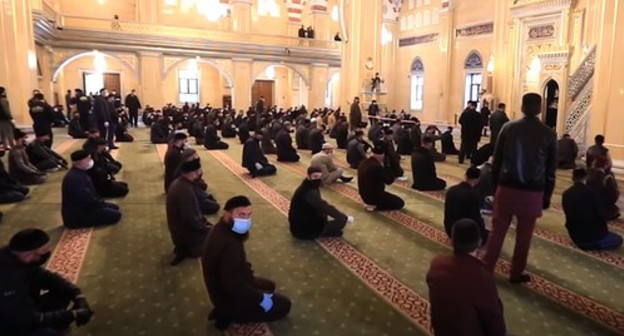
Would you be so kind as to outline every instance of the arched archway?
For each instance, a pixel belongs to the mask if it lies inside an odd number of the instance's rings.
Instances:
[[[260,97],[264,97],[266,106],[290,107],[295,106],[308,105],[309,85],[308,73],[294,66],[286,64],[268,64],[260,68],[261,70],[254,73],[251,90],[252,98],[252,104],[256,102]]]
[[[97,54],[100,54],[107,58],[113,59],[119,62],[137,78],[139,76],[136,68],[126,60],[122,58],[112,54],[106,52],[96,51],[87,51],[85,52],[80,52],[68,57],[61,62],[58,66],[54,72],[52,76],[52,82],[56,82],[59,75],[66,67],[75,61],[85,57],[93,57]]]
[[[216,61],[212,59],[204,58],[198,57],[200,58],[187,58],[181,59],[175,62],[168,67],[163,74],[163,78],[167,77],[173,69],[177,69],[180,65],[186,63],[190,61],[197,61],[198,64],[207,64],[218,70],[221,75],[226,79],[229,86],[231,89],[234,85],[233,75],[227,71],[223,66]]]
[[[544,103],[544,107],[543,122],[549,127],[556,130],[558,117],[559,107],[559,101],[560,87],[557,81],[552,78],[550,78],[544,82],[543,91]]]
[[[231,107],[232,101],[232,94],[233,80],[230,74],[226,71],[222,65],[215,61],[210,59],[194,58],[185,58],[175,62],[165,70],[163,77],[163,91],[164,101],[168,103],[178,104],[189,103],[209,104],[212,106],[226,106]]]
[[[332,108],[338,106],[340,101],[339,99],[340,89],[340,79],[341,79],[339,69],[330,74],[327,84],[325,99],[325,103],[326,107]]]

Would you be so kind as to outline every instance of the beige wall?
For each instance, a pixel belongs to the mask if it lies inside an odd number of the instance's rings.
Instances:
[[[202,105],[209,104],[220,107],[223,103],[223,95],[227,95],[231,94],[231,89],[227,87],[228,83],[226,79],[222,76],[217,68],[205,62],[199,62],[198,67],[200,73],[199,77],[200,101]],[[179,95],[178,73],[180,69],[186,69],[189,62],[182,62],[170,70],[165,77],[162,84],[162,90],[165,103],[180,104]]]
[[[113,15],[118,15],[120,20],[129,21],[136,20],[137,14],[137,0],[125,0],[121,1],[107,0],[57,0],[60,10],[63,15],[106,19],[113,19]]]

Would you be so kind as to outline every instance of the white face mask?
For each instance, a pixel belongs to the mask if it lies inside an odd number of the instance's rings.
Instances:
[[[90,170],[94,165],[94,161],[92,160],[91,159],[87,165],[86,170]]]

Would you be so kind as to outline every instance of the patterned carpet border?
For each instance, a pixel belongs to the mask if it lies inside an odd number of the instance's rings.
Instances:
[[[318,239],[317,241],[320,245],[370,288],[376,292],[393,307],[407,318],[415,325],[427,333],[431,333],[431,325],[428,301],[385,271],[371,260],[341,238]],[[286,216],[291,202],[259,179],[252,179],[243,168],[227,155],[217,151],[209,151],[211,155],[224,166]]]
[[[266,323],[249,323],[247,324],[231,324],[225,334],[229,336],[274,336]],[[164,167],[164,159],[168,146],[169,145],[163,144],[158,144],[154,146],[160,160]],[[198,264],[201,269],[201,262],[202,261],[198,260]],[[206,291],[206,297],[209,299],[208,293]]]
[[[531,281],[524,286],[566,308],[570,309],[616,331],[624,334],[624,314],[621,313],[596,301],[571,291],[544,278],[535,274],[527,272],[531,277]],[[450,247],[450,241],[445,233],[419,220],[400,211],[379,212],[379,213],[397,223],[406,227],[422,236],[440,244],[446,247]],[[359,203],[363,203],[358,193],[355,189],[342,184],[332,184],[329,188]],[[496,270],[499,274],[508,277],[510,270],[510,263],[504,260],[499,259],[496,265]],[[282,163],[279,165],[287,167],[303,176],[307,173],[304,167],[296,163]]]
[[[614,267],[624,270],[624,255],[608,251],[585,251],[578,249],[571,240],[567,237],[542,228],[536,227],[534,234],[535,236],[551,243],[556,244],[572,251],[578,253],[591,257]],[[445,201],[445,192],[439,191],[430,191],[424,192],[413,189],[409,183],[404,181],[395,181],[394,185],[406,190],[428,197],[428,198],[443,202]],[[440,175],[440,177],[448,182],[458,183],[460,180],[447,175]],[[348,167],[348,164],[341,159],[334,159],[341,167]],[[554,203],[552,208],[556,207]]]

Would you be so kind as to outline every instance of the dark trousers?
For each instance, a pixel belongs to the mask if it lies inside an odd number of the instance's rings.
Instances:
[[[98,191],[102,197],[107,198],[112,198],[125,197],[129,191],[128,184],[124,182],[116,181],[111,181]]]
[[[577,246],[583,250],[596,250],[594,251],[611,250],[616,249],[622,246],[623,240],[622,236],[615,233],[609,232],[604,238],[600,240],[595,242],[583,243],[578,243]]]
[[[273,308],[266,313],[260,305],[257,305],[247,310],[235,316],[225,318],[235,323],[247,323],[270,322],[278,320],[286,316],[290,311],[292,303],[288,298],[282,295],[274,293],[275,291],[275,284],[269,280],[258,277],[254,279],[256,287],[257,288],[267,293],[273,293]]]
[[[7,190],[0,193],[0,204],[14,203],[17,202],[23,201],[25,197],[28,192],[28,188],[26,193],[23,193],[17,190]]]
[[[229,146],[227,143],[220,141],[215,141],[217,142],[212,142],[208,143],[204,142],[204,148],[206,148],[208,150],[225,150],[229,148]]]
[[[37,311],[42,312],[50,312],[62,310],[66,310],[68,308],[72,298],[65,296],[54,291],[50,291],[38,297],[35,303]],[[59,325],[52,326],[27,334],[29,336],[50,336],[65,335],[62,331],[68,328],[69,324]]]
[[[277,161],[280,162],[297,162],[301,159],[300,158],[296,151],[293,151],[289,153],[281,153],[278,151],[277,157]]]
[[[117,205],[109,203],[102,203],[98,209],[91,211],[88,217],[82,218],[79,222],[75,223],[66,223],[65,227],[72,229],[84,228],[102,226],[116,224],[121,219],[122,215]]]
[[[114,146],[115,142],[115,137],[118,125],[115,123],[110,123],[107,132],[106,137],[108,145],[108,146],[112,148]]]
[[[327,221],[326,222],[323,226],[323,228],[321,234],[322,237],[330,237],[341,236],[343,232],[344,227],[346,226],[347,222],[346,218],[342,220],[335,219]]]
[[[220,206],[216,200],[212,196],[207,194],[203,189],[195,187],[195,191],[199,204],[201,211],[204,215],[209,215],[214,214],[218,212],[220,208]]]
[[[377,204],[370,204],[376,206],[376,211],[387,211],[398,210],[402,209],[405,205],[404,200],[397,196],[388,192],[384,192],[384,193],[378,200]]]
[[[39,170],[44,171],[50,170],[56,168],[58,168],[59,164],[57,162],[50,159],[47,159],[34,164]]]
[[[428,181],[422,181],[414,182],[411,188],[421,191],[436,191],[443,190],[446,188],[446,184],[447,185],[445,181],[439,178],[435,178],[434,180]]]
[[[273,165],[268,164],[268,165],[263,166],[263,168],[259,169],[257,169],[251,173],[252,175],[252,177],[263,176],[268,176],[276,174],[277,168]]]
[[[464,158],[468,158],[471,159],[474,154],[477,150],[478,141],[468,140],[466,140],[462,139],[458,156],[459,156],[459,163],[461,164],[464,162]]]
[[[130,123],[132,125],[135,127],[138,127],[138,109],[129,109]]]
[[[488,238],[487,249],[484,259],[487,270],[493,271],[501,252],[505,237],[514,215],[517,219],[516,234],[516,239],[510,274],[510,278],[517,278],[522,274],[526,266],[531,241],[537,218],[542,217],[543,196],[543,192],[532,192],[500,186],[496,189],[492,222],[492,230]]]

